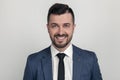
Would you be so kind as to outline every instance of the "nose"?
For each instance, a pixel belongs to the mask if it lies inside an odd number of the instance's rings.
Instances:
[[[60,26],[58,32],[61,36],[64,32],[64,30],[62,26]]]

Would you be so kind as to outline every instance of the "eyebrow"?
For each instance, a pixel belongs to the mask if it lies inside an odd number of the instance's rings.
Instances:
[[[70,23],[63,23],[65,24],[69,24],[70,26]]]
[[[58,24],[56,23],[50,23],[53,24]]]
[[[71,24],[69,23],[62,23],[65,24]],[[53,24],[58,24],[56,23],[50,23]]]

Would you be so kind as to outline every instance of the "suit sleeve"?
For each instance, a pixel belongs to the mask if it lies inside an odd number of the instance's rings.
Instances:
[[[33,80],[33,76],[31,67],[30,60],[30,55],[27,60],[27,61],[24,73],[23,80]]]
[[[102,77],[99,66],[97,57],[94,53],[94,56],[93,60],[94,58],[93,62],[92,75],[91,80],[103,80]]]

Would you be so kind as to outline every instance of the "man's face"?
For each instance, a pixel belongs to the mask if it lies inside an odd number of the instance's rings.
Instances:
[[[59,48],[63,48],[67,46],[67,44],[68,46],[72,38],[74,30],[75,25],[73,23],[72,15],[69,13],[65,13],[60,15],[51,14],[49,20],[48,24],[47,25],[48,30],[50,37],[52,41],[52,43],[55,47]]]

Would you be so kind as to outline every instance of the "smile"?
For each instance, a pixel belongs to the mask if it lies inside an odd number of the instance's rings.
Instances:
[[[65,36],[57,36],[56,38],[60,40],[62,40],[66,38]]]
[[[66,36],[56,36],[57,41],[62,42],[64,39],[65,41]]]

